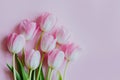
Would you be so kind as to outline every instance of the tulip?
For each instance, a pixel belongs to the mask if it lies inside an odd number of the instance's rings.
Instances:
[[[72,61],[78,58],[80,54],[80,48],[73,43],[67,43],[69,44],[65,44],[61,46],[61,51],[62,49],[65,54],[65,58],[67,62],[66,63],[63,76],[63,80],[65,80],[65,76],[67,67],[68,67],[69,61]]]
[[[36,23],[28,20],[23,20],[20,24],[19,26],[20,30],[21,33],[25,36],[26,40],[30,40],[33,39],[37,32],[37,28]]]
[[[63,62],[64,60],[64,52],[59,50],[60,49],[54,49],[48,56],[48,63],[49,67],[55,68],[59,68]]]
[[[41,51],[43,52],[42,57],[42,61],[41,59],[40,65],[38,71],[37,80],[39,80],[39,77],[41,76],[39,76],[41,68],[43,63],[44,57],[45,54],[44,53],[49,53],[51,51],[56,47],[56,39],[53,39],[55,38],[51,35],[47,33],[45,33],[42,37],[40,47]]]
[[[67,30],[62,27],[64,26],[59,27],[55,28],[52,32],[53,36],[57,39],[57,43],[62,44],[68,43],[67,42],[70,37],[70,34]]]
[[[40,65],[38,71],[37,80],[39,80],[39,77],[41,76],[39,76],[41,68],[43,63],[44,57],[45,54],[44,53],[49,53],[51,51],[56,47],[56,39],[53,39],[55,38],[51,35],[47,33],[45,33],[42,38],[41,41],[40,48],[42,52],[43,52],[42,57],[42,61],[41,59]]]
[[[41,50],[45,53],[47,53],[55,48],[56,44],[56,40],[54,39],[52,35],[43,35],[44,32],[48,32],[49,31],[55,26],[56,22],[56,17],[49,13],[43,13],[38,19],[38,23],[37,21],[39,28],[40,26],[41,31],[42,31],[40,39],[39,38],[38,44],[39,44],[41,40],[41,45],[40,46]],[[42,61],[41,59],[40,65],[38,71],[37,80],[39,80],[40,74],[40,72],[44,58],[44,53],[42,56]],[[37,49],[39,48],[37,47],[36,47]]]
[[[12,56],[13,60],[12,58],[13,65],[13,68],[14,80],[16,80],[15,66],[15,54],[18,54],[23,48],[25,44],[25,40],[24,36],[20,34],[12,33],[12,34],[8,36],[8,42],[7,46],[9,51],[12,53],[13,53],[13,58]]]
[[[30,72],[28,80],[31,80],[32,71],[38,68],[40,61],[41,55],[40,57],[40,52],[37,50],[32,49],[30,52],[25,54],[25,62],[26,66],[30,69]]]
[[[49,31],[55,26],[56,22],[56,17],[55,16],[51,14],[46,12],[47,13],[43,13],[39,18],[39,20],[38,25],[39,25],[41,30],[45,32]]]
[[[8,44],[7,45],[10,52],[17,54],[22,50],[25,44],[25,39],[23,35],[15,33],[12,33],[8,38]]]
[[[61,49],[64,51],[66,60],[71,61],[72,61],[78,58],[80,54],[80,51],[81,49],[73,43],[67,43],[69,44],[65,44],[61,46]]]
[[[40,57],[40,52],[37,50],[32,49],[29,53],[26,53],[25,60],[26,66],[30,69],[34,70],[39,66],[41,55]]]
[[[41,41],[41,45],[40,46],[42,51],[46,53],[50,52],[51,51],[55,48],[56,44],[56,39],[53,39],[55,38],[51,35],[47,33],[45,34],[44,34]]]
[[[47,79],[45,80],[49,80],[50,79],[51,80],[52,70],[55,69],[59,68],[62,64],[64,61],[64,52],[59,50],[60,49],[54,49],[53,51],[49,53],[48,58],[48,64],[49,68],[48,69]]]

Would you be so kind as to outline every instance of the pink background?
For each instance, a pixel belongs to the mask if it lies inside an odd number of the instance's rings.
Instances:
[[[120,0],[0,0],[0,79],[3,80],[12,80],[8,74],[9,73],[6,68],[6,63],[10,63],[11,61],[11,55],[6,51],[5,46],[4,48],[5,43],[4,39],[10,32],[14,30],[16,25],[22,20],[26,18],[33,19],[35,19],[41,12],[46,11],[50,12],[57,16],[59,20],[59,23],[64,25],[71,31],[72,35],[71,40],[75,42],[81,46],[83,50],[82,49],[82,54],[80,58],[77,60],[71,63],[68,69],[67,76],[67,80],[120,80]]]

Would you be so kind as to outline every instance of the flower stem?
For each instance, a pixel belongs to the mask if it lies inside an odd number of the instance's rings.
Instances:
[[[48,67],[48,71],[47,75],[46,80],[51,80],[52,76],[52,68],[50,67]]]
[[[44,33],[45,32],[41,32],[40,36],[35,48],[36,48],[37,51],[39,48],[40,42]]]
[[[41,72],[41,69],[43,62],[45,55],[43,52],[42,57],[38,70],[37,79],[38,80],[39,80]]]
[[[24,64],[25,61],[24,56],[25,58],[24,47],[22,50],[22,60],[21,60],[24,66],[25,62]]]
[[[29,76],[28,80],[31,80],[32,72],[34,70],[30,70]]]
[[[13,53],[13,68],[14,80],[16,80],[16,76],[15,69],[15,53]]]
[[[52,72],[53,70],[51,68],[51,72],[49,78],[51,80],[52,80]]]
[[[70,61],[67,61],[65,67],[63,76],[63,80],[65,80],[66,73],[69,62]]]
[[[36,70],[34,70],[33,73],[33,80],[37,80],[35,79],[36,77]]]

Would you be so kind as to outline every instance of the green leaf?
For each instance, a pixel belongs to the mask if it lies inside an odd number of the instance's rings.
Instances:
[[[18,68],[18,72],[19,72],[22,78],[22,80],[27,80],[28,78],[28,74],[25,70],[23,65],[19,58],[16,56],[16,60]]]
[[[44,80],[44,76],[42,68],[41,69],[40,76],[39,80]]]
[[[61,71],[57,71],[57,80],[62,80],[62,76],[60,72]]]
[[[21,80],[20,74],[15,70],[16,76],[16,78],[17,80]],[[13,66],[10,66],[8,63],[7,66],[12,73],[13,71]]]

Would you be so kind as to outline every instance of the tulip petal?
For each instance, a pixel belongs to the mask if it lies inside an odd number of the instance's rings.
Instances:
[[[27,29],[26,39],[29,40],[33,38],[35,36],[33,36],[36,29],[36,23],[32,22],[30,24],[29,22],[29,27],[30,27],[28,31]]]
[[[13,52],[18,53],[22,50],[25,44],[25,40],[24,36],[20,34],[21,35],[18,35],[15,39],[13,43]]]
[[[53,28],[56,22],[56,17],[52,15],[51,15],[49,16],[48,16],[44,24],[45,28],[44,26],[44,30],[49,31]]]
[[[13,48],[13,43],[17,35],[16,33],[12,33],[12,34],[8,36],[8,41],[7,39],[8,43],[7,45],[9,50],[11,53]]]
[[[44,35],[41,41],[41,50],[44,52],[49,52],[54,49],[56,45],[56,41],[53,36],[48,34],[44,34]]]
[[[64,60],[64,52],[60,51],[56,56],[55,59],[54,64],[53,64],[55,68],[59,68],[63,62]]]
[[[26,40],[30,40],[34,37],[36,29],[36,27],[37,27],[35,22],[30,21],[26,19],[22,21],[19,26],[21,33],[25,36]]]
[[[25,63],[28,68],[34,70],[39,66],[41,55],[40,57],[40,52],[36,50],[32,49],[30,52],[26,52],[25,59]]]
[[[39,66],[40,60],[40,55],[39,51],[37,51],[34,53],[33,54],[31,58],[30,63],[31,69],[35,69]]]
[[[55,16],[49,13],[44,13],[40,16],[39,20],[40,19],[39,25],[40,23],[40,29],[45,32],[50,31],[55,25],[57,20]]]
[[[64,52],[59,50],[60,49],[54,49],[50,54],[49,52],[48,61],[48,65],[53,68],[59,68],[64,61]]]

